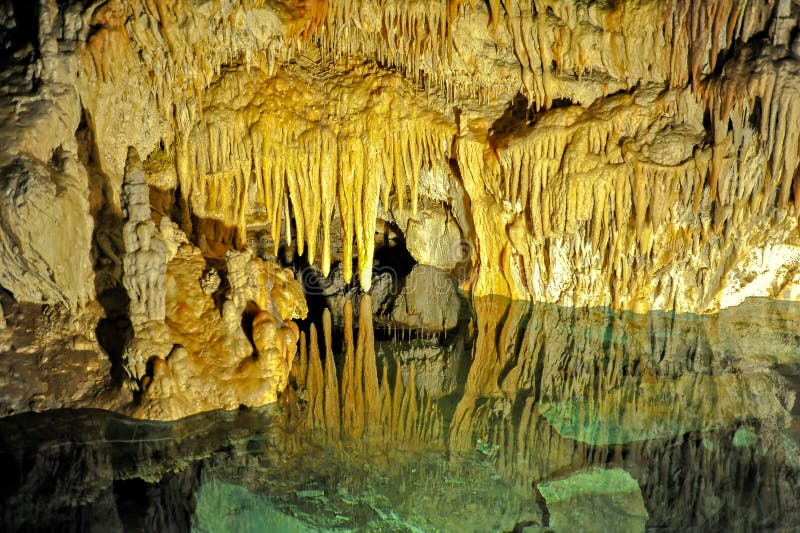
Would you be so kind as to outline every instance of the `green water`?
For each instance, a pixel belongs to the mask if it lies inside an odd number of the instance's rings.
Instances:
[[[393,331],[361,321],[349,356],[335,333],[336,380],[323,360],[317,375],[313,361],[296,361],[290,389],[279,404],[259,409],[206,413],[171,423],[137,421],[103,411],[54,411],[0,419],[0,498],[4,530],[147,531],[787,531],[800,529],[800,419],[794,396],[800,387],[800,305],[753,300],[715,316],[617,315],[603,309],[570,309],[486,299],[475,301],[456,330],[440,334]]]

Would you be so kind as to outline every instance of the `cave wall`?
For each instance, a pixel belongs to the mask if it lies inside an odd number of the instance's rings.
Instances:
[[[14,53],[3,74],[20,89],[4,92],[3,164],[31,157],[54,173],[54,153],[75,163],[65,171],[79,191],[87,188],[74,137],[82,118],[93,134],[91,172],[98,176],[102,209],[116,211],[128,146],[145,156],[150,185],[176,194],[180,224],[194,242],[216,240],[231,248],[244,246],[248,229],[267,228],[275,245],[289,241],[327,274],[330,262],[355,255],[361,286],[369,289],[377,219],[397,224],[399,211],[424,222],[432,217],[418,206],[438,203],[446,216],[458,221],[458,231],[437,246],[458,249],[419,257],[459,257],[470,261],[472,274],[462,285],[476,295],[493,294],[571,305],[607,305],[620,309],[706,312],[737,304],[747,296],[798,299],[800,254],[797,218],[800,105],[798,3],[791,1],[474,2],[224,1],[215,2],[109,1],[88,6],[44,1],[24,9],[5,8],[6,48]],[[4,285],[20,297],[78,303],[92,297],[90,239],[92,221],[86,202],[60,192],[77,222],[49,232],[75,252],[67,262],[56,250],[39,261],[14,259],[14,244],[7,245]],[[42,236],[14,237],[27,222],[9,217],[3,242],[16,239],[20,257],[34,256]],[[331,233],[342,236],[341,257],[331,253]],[[19,29],[25,20],[38,29],[35,38]],[[431,224],[431,241],[441,236],[441,225]],[[46,218],[34,211],[27,217],[40,223]],[[347,279],[353,274],[349,260],[343,262]]]

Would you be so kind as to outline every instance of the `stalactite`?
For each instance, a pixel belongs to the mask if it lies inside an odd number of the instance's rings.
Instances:
[[[306,386],[306,379],[308,370],[308,357],[306,340],[306,336],[305,332],[301,332],[300,337],[298,358],[298,362],[293,365],[291,373],[299,387],[302,388]]]
[[[329,272],[331,259],[330,241],[333,207],[338,206],[343,244],[343,265],[346,281],[352,278],[352,265],[349,259],[357,250],[359,282],[366,291],[370,288],[378,201],[388,202],[389,194],[396,194],[401,206],[408,199],[414,213],[418,202],[420,174],[424,169],[444,166],[449,156],[446,150],[453,133],[452,125],[414,103],[412,89],[396,90],[394,94],[372,92],[370,104],[345,104],[348,98],[325,101],[326,117],[296,119],[307,113],[306,102],[323,84],[298,70],[269,79],[238,71],[220,79],[207,99],[211,102],[225,102],[228,94],[251,94],[252,101],[231,120],[228,108],[210,107],[204,112],[205,120],[193,129],[188,157],[193,180],[191,202],[194,213],[233,222],[242,237],[246,233],[249,191],[245,185],[253,178],[267,214],[276,254],[283,224],[286,243],[296,242],[297,251],[313,263],[317,258],[317,244],[321,227],[322,251],[320,261],[324,275]],[[402,81],[367,65],[355,71],[330,75],[339,93],[370,76],[382,75],[386,87],[402,87]],[[232,178],[236,195],[231,198],[225,186]]]
[[[379,430],[380,412],[381,408],[380,401],[380,392],[376,362],[375,347],[375,342],[373,330],[372,304],[370,295],[365,295],[361,300],[359,312],[359,342],[362,360],[362,380],[364,393],[364,416],[367,434],[375,436]]]
[[[308,405],[311,421],[311,427],[318,429],[324,428],[326,424],[324,397],[325,385],[320,357],[320,353],[315,325],[311,323],[308,348],[308,364],[306,381],[306,390],[309,392]]]
[[[352,304],[349,300],[345,302],[344,311],[344,358],[341,387],[341,397],[340,401],[341,411],[342,437],[353,437],[355,427],[359,426],[357,420],[360,405],[356,404],[356,389],[360,384],[356,382],[354,354],[355,347],[353,340],[353,319]]]
[[[655,302],[650,282],[676,263],[672,277],[697,280],[703,304],[685,280],[674,304],[687,310],[713,309],[719,302],[720,275],[696,275],[718,260],[722,275],[748,249],[766,239],[758,217],[777,226],[800,205],[800,142],[797,61],[780,20],[792,14],[786,2],[743,0],[573,3],[554,0],[487,2],[456,0],[400,2],[396,0],[232,3],[224,0],[208,6],[201,16],[182,2],[132,2],[124,15],[98,5],[83,55],[87,78],[104,87],[120,83],[124,76],[111,59],[124,56],[138,78],[147,78],[138,95],[164,113],[163,124],[145,127],[174,134],[174,157],[187,230],[193,218],[218,220],[236,238],[225,245],[242,247],[250,226],[269,226],[276,255],[282,237],[327,275],[330,270],[332,224],[342,224],[345,278],[350,281],[354,254],[361,287],[370,289],[378,201],[388,210],[393,199],[417,212],[422,169],[449,169],[450,146],[459,146],[458,171],[472,180],[469,198],[480,236],[475,291],[574,304],[605,304],[642,310]],[[532,110],[506,133],[488,127],[519,90]],[[494,42],[496,57],[474,51],[462,41],[475,24],[490,23],[482,48]],[[680,158],[666,161],[658,146],[665,138]],[[516,57],[518,73],[502,79],[500,65],[513,65]],[[680,241],[692,248],[692,258],[674,252]],[[692,143],[686,150],[674,139],[687,131]],[[263,23],[257,27],[242,24],[251,16]],[[496,66],[481,72],[486,57]]]

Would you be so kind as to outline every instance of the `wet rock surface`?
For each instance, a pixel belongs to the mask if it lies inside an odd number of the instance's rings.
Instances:
[[[4,309],[5,320],[0,334],[0,415],[67,407],[103,407],[109,409],[119,409],[133,398],[119,391],[111,372],[112,364],[107,355],[97,344],[94,332],[103,314],[99,306],[85,309],[76,318],[64,305],[45,306],[34,304],[17,304],[6,292],[0,292],[0,304]]]
[[[435,332],[443,332],[455,328],[462,314],[462,303],[464,296],[458,289],[456,280],[446,272],[438,268],[425,265],[416,265],[402,283],[402,288],[393,302],[391,312],[389,316],[390,320],[399,327]]]
[[[636,481],[624,469],[602,469],[594,468],[584,472],[577,472],[564,479],[540,484],[536,487],[545,500],[549,514],[549,522],[553,531],[571,531],[598,532],[616,530],[620,531],[645,532],[648,515],[643,502],[641,491]]]

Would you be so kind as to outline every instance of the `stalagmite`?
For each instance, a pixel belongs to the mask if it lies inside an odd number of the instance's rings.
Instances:
[[[123,259],[123,283],[130,299],[130,316],[132,324],[136,326],[151,321],[163,321],[165,316],[166,275],[167,271],[167,250],[151,218],[149,199],[149,190],[142,165],[135,148],[131,147],[128,152],[125,177],[123,185],[123,202],[127,215],[127,220],[123,228],[123,237],[125,248]]]

